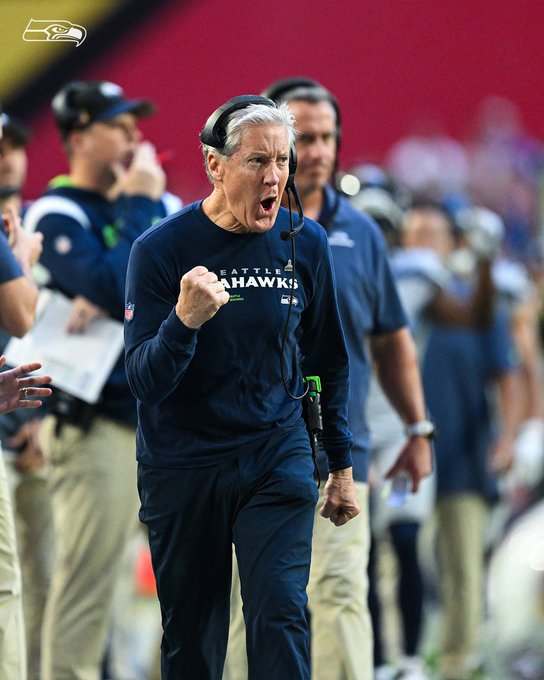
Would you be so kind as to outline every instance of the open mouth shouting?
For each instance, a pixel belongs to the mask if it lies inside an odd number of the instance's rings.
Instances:
[[[274,206],[277,200],[277,196],[270,196],[260,201],[259,206],[260,204],[260,210],[264,215],[268,215],[272,214]]]

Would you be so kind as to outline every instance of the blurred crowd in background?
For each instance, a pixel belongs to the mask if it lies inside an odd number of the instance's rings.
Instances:
[[[542,214],[542,141],[529,135],[524,128],[522,113],[513,102],[504,97],[492,96],[484,99],[475,112],[470,138],[463,140],[454,139],[446,133],[440,120],[430,112],[427,118],[423,116],[414,124],[411,132],[396,142],[380,162],[380,167],[398,186],[398,191],[409,191],[408,196],[439,201],[454,215],[460,208],[473,204],[482,205],[499,214],[505,223],[505,234],[501,249],[503,255],[526,264],[536,266],[541,248]],[[357,191],[357,184],[350,186],[348,179],[347,193]],[[354,176],[364,170],[364,164],[361,169],[353,168]],[[362,186],[367,181],[363,175]]]
[[[542,211],[543,143],[525,132],[520,110],[505,97],[488,97],[476,112],[473,137],[463,143],[447,135],[434,117],[422,118],[409,135],[398,140],[379,163],[359,163],[338,176],[338,185],[356,207],[372,215],[382,229],[389,246],[393,265],[402,260],[431,281],[433,269],[417,261],[416,252],[435,251],[451,276],[447,289],[459,292],[465,284],[474,287],[476,263],[485,250],[491,258],[495,313],[507,319],[510,350],[516,356],[510,367],[498,365],[492,346],[502,332],[496,326],[478,352],[466,342],[472,331],[444,327],[427,312],[412,326],[416,339],[425,325],[425,353],[420,357],[427,405],[437,427],[434,492],[423,491],[419,507],[384,511],[382,484],[376,476],[371,511],[374,545],[371,555],[371,608],[375,625],[377,678],[423,678],[419,664],[404,675],[391,669],[390,660],[416,650],[426,658],[427,668],[434,666],[447,608],[465,613],[450,623],[458,628],[457,645],[465,637],[477,638],[475,668],[470,678],[544,678],[543,641],[544,547],[542,524],[544,517],[544,405],[542,348],[543,256]],[[437,537],[446,530],[462,535],[464,522],[477,543],[461,543],[465,555],[481,550],[485,560],[480,604],[472,594],[472,605],[482,607],[482,629],[476,635],[461,603],[467,572],[463,572],[462,555],[437,553]],[[494,465],[498,442],[507,429],[509,416],[518,421],[510,444],[511,466]],[[471,496],[482,499],[482,532],[476,530],[466,500]],[[443,579],[446,564],[454,564],[449,594],[457,604],[446,603]],[[447,527],[450,500],[460,499],[458,527]],[[476,431],[488,420],[494,434],[483,448]],[[509,372],[514,378],[513,392],[507,397],[500,382]],[[475,403],[472,388],[479,382],[484,411]],[[408,531],[418,527],[416,554]],[[485,473],[475,471],[476,459],[483,455]],[[420,293],[411,290],[407,310]],[[469,449],[473,458],[467,470],[465,456]],[[375,467],[383,472],[385,466],[375,457]],[[445,245],[444,232],[449,230],[451,240]]]
[[[440,628],[444,615],[443,591],[439,585],[441,566],[434,539],[437,523],[434,499],[456,492],[481,498],[484,530],[464,549],[482,553],[486,564],[481,591],[481,624],[468,642],[473,659],[472,678],[543,680],[544,674],[544,390],[542,352],[544,281],[544,145],[524,131],[521,111],[505,97],[485,98],[476,114],[473,137],[463,143],[445,134],[438,119],[421,119],[408,136],[398,140],[379,163],[366,159],[349,168],[342,167],[333,181],[354,206],[372,216],[383,231],[393,262],[407,246],[406,237],[416,219],[418,235],[413,249],[434,253],[449,278],[438,283],[436,267],[412,263],[433,286],[449,288],[462,298],[472,287],[479,257],[491,258],[496,314],[506,320],[499,350],[497,338],[475,338],[475,332],[445,329],[423,313],[427,338],[426,354],[420,357],[430,415],[438,424],[437,447],[452,427],[464,428],[467,440],[449,438],[457,446],[473,447],[474,458],[483,463],[485,479],[466,479],[450,486],[463,452],[448,450],[452,460],[437,464],[433,490],[416,514],[403,516],[402,503],[394,519],[374,524],[374,596],[382,605],[375,633],[382,643],[376,654],[377,679],[437,677]],[[40,643],[35,643],[51,570],[53,545],[50,529],[46,485],[47,470],[30,434],[20,442],[13,437],[24,424],[3,423],[3,446],[14,470],[15,506],[19,520],[22,567],[26,577],[29,648],[29,667],[36,669]],[[139,535],[127,551],[123,583],[119,586],[104,674],[113,680],[141,680],[152,676],[159,620],[147,563],[145,543]],[[0,202],[24,213],[25,149],[31,131],[4,113],[4,139],[0,144]],[[390,528],[395,525],[418,523],[416,557],[402,551],[404,537]],[[515,407],[517,420],[506,452],[493,449]],[[514,395],[504,411],[499,383],[503,374],[515,378]],[[403,569],[415,559],[417,563],[416,582],[407,575],[403,590]],[[421,660],[416,669],[400,669],[399,660],[407,656]],[[376,504],[382,503],[382,480],[375,474]],[[486,426],[485,444],[469,440],[480,435],[477,420]],[[407,590],[413,595],[418,577],[421,598],[402,600]],[[493,455],[512,456],[508,464],[494,465]],[[38,511],[27,515],[30,502],[43,502]],[[465,585],[454,580],[452,601]],[[183,187],[172,187],[183,201]],[[34,490],[25,494],[25,480]],[[36,534],[38,516],[43,526]],[[51,177],[63,168],[51,168]],[[422,329],[414,322],[414,334]]]

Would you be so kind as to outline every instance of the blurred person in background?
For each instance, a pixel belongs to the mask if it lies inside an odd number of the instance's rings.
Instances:
[[[30,130],[23,122],[3,111],[1,115],[3,130],[3,136],[0,140],[0,204],[2,208],[11,207],[17,215],[21,215],[23,210],[22,192],[26,177],[28,161],[26,147],[30,138]]]
[[[544,360],[539,331],[539,320],[542,303],[537,286],[526,266],[502,254],[493,262],[492,275],[496,296],[496,304],[509,319],[513,339],[520,364],[518,373],[519,385],[518,405],[521,422],[515,444],[515,458],[512,470],[502,478],[502,513],[496,512],[503,522],[509,522],[525,510],[534,499],[534,493],[540,480],[544,458],[544,381],[543,374]],[[470,280],[474,270],[474,256],[468,245],[471,232],[480,232],[492,235],[504,245],[505,227],[504,222],[498,214],[480,206],[474,206],[461,210],[456,216],[456,220],[461,229],[461,245],[450,260],[452,270],[461,278]],[[502,530],[500,520],[496,529]]]
[[[2,595],[0,610],[0,678],[7,680],[27,680],[27,652],[24,625],[21,576],[11,497],[3,455],[0,451],[0,588]],[[26,334],[33,324],[38,291],[31,274],[31,267],[38,259],[42,246],[42,234],[29,235],[22,229],[19,218],[12,206],[2,206],[2,228],[0,232],[0,327],[3,332],[20,337]],[[42,401],[28,397],[50,396],[51,389],[35,387],[52,381],[49,376],[24,378],[19,376],[38,369],[41,365],[36,363],[5,370],[0,373],[0,415],[16,409],[26,409],[39,407]],[[6,115],[0,113],[0,172],[10,190],[10,196],[24,178],[24,172],[17,171],[19,165],[12,157],[14,142],[10,137],[5,144],[3,140],[3,124],[9,121]],[[5,366],[5,356],[0,356],[0,369]]]
[[[513,446],[519,423],[519,385],[517,381],[517,362],[508,316],[496,306],[485,325],[478,327],[453,327],[434,317],[423,363],[425,395],[439,434],[435,442],[437,496],[435,513],[438,551],[438,572],[442,608],[439,670],[444,680],[468,680],[480,672],[481,661],[479,657],[484,598],[483,584],[485,539],[484,532],[489,502],[497,497],[497,478],[511,467],[513,460]],[[451,261],[455,243],[445,227],[440,249],[436,230],[423,213],[415,213],[405,224],[404,242],[429,246],[445,261]],[[477,257],[489,260],[497,256],[500,246],[500,233],[491,225],[482,225],[480,229],[467,232],[466,238],[471,250]],[[453,276],[445,283],[445,292],[462,304],[474,297],[474,270],[470,279]],[[488,395],[493,387],[496,391],[496,407]]]
[[[544,628],[542,620],[542,605],[544,601],[544,581],[542,577],[542,528],[544,524],[544,466],[532,480],[536,487],[534,503],[508,525],[505,533],[494,547],[490,559],[487,577],[488,612],[486,630],[487,646],[492,652],[489,677],[539,680],[544,677]]]
[[[396,449],[402,437],[402,427],[374,379],[370,394],[367,413],[371,427],[373,458],[378,480],[373,487],[371,499],[371,524],[374,530],[375,545],[371,555],[371,605],[375,634],[375,661],[378,678],[426,678],[426,672],[418,656],[423,617],[423,586],[418,550],[418,539],[422,523],[430,518],[433,507],[435,478],[425,479],[420,492],[392,506],[384,496],[380,477],[394,459]],[[393,246],[390,252],[391,266],[416,344],[420,363],[424,361],[430,332],[434,323],[485,329],[492,315],[493,294],[491,268],[494,252],[482,246],[479,252],[475,289],[472,295],[460,300],[448,292],[447,285],[452,276],[446,265],[453,242],[453,222],[442,206],[430,201],[415,202],[403,215],[389,193],[377,188],[367,188],[352,198],[353,205],[371,214],[390,237]],[[377,549],[386,531],[391,538],[400,576],[397,593],[403,633],[402,648],[404,656],[398,668],[387,665],[381,637],[381,610],[375,576]]]
[[[5,680],[27,680],[27,651],[22,593],[22,582],[11,496],[3,452],[0,450],[0,585],[2,595],[0,603],[0,679]],[[32,409],[40,407],[43,402],[30,397],[44,397],[51,395],[51,389],[38,386],[51,383],[51,376],[21,377],[40,368],[42,364],[35,362],[0,371],[0,414],[6,414],[18,409]],[[6,275],[5,260],[0,255],[0,279]],[[5,356],[0,356],[0,370],[5,364]],[[0,281],[0,293],[6,282]]]
[[[404,211],[409,208],[412,202],[412,195],[408,188],[393,179],[389,173],[381,166],[371,163],[361,163],[349,169],[340,179],[340,188],[349,196],[349,200],[356,209],[371,216],[379,226],[385,238],[388,250],[390,251],[399,246],[401,226]],[[362,199],[364,206],[358,203]]]
[[[510,474],[505,477],[504,489],[507,504],[505,509],[511,521],[526,510],[538,497],[538,487],[541,483],[544,469],[544,381],[543,374],[544,360],[539,328],[542,301],[536,296],[536,288],[530,278],[519,271],[517,276],[506,267],[504,291],[510,295],[512,327],[513,336],[520,361],[520,371],[521,393],[520,397],[521,423],[515,445],[515,462]],[[517,279],[519,284],[512,290],[511,282]]]
[[[31,268],[36,264],[42,250],[42,233],[37,233],[30,235],[22,227],[18,208],[20,208],[20,194],[26,172],[26,155],[23,147],[27,140],[28,130],[2,112],[0,107],[0,207],[2,214],[2,222],[0,231],[2,247],[2,260],[4,267],[4,278],[0,296],[0,327],[5,332],[18,337],[23,337],[34,324],[38,292],[38,288],[32,276]],[[6,137],[4,140],[4,124],[6,128]]]
[[[5,456],[6,467],[12,493],[16,521],[17,541],[20,555],[23,581],[23,598],[28,658],[28,675],[31,680],[39,680],[41,630],[45,601],[50,583],[53,554],[53,528],[50,495],[47,483],[47,474],[39,441],[39,423],[48,409],[40,409],[37,416],[33,410],[18,410],[0,416],[0,438]],[[0,205],[5,209],[9,208],[18,219],[28,206],[23,204],[22,193],[27,173],[27,154],[26,149],[31,132],[23,122],[4,112],[2,116],[4,135],[0,143]],[[0,345],[4,348],[9,338],[9,334],[0,334]]]
[[[360,515],[344,527],[333,531],[316,517],[320,506],[316,510],[308,592],[312,642],[312,677],[330,680],[355,679],[366,680],[372,676],[372,632],[367,604],[366,562],[369,548],[368,505],[366,476],[369,452],[368,427],[364,415],[370,368],[365,338],[368,338],[383,384],[408,429],[405,442],[389,472],[393,476],[402,469],[409,474],[416,490],[421,478],[431,472],[430,442],[418,432],[421,424],[427,425],[416,355],[388,264],[386,248],[378,228],[371,219],[358,213],[329,183],[334,180],[341,133],[340,111],[334,96],[317,82],[306,78],[289,78],[273,84],[263,93],[279,103],[286,102],[295,115],[298,134],[296,146],[298,157],[296,180],[305,215],[320,222],[326,229],[334,262],[339,307],[350,360],[349,421],[354,437],[353,457],[356,488],[362,509]],[[244,660],[243,628],[238,595],[234,590],[231,622],[235,633],[230,636],[226,678],[243,678]],[[318,465],[323,469],[323,453]]]
[[[465,203],[469,168],[466,152],[462,144],[447,134],[441,122],[435,115],[428,112],[417,119],[408,135],[394,144],[387,154],[386,166],[394,178],[409,189],[416,200],[427,200],[441,203],[451,208]]]
[[[372,374],[366,412],[370,428],[372,451],[369,475],[370,483],[370,508],[371,546],[369,558],[369,603],[374,635],[374,680],[421,680],[428,677],[424,662],[420,657],[420,641],[423,622],[423,577],[420,569],[418,538],[421,526],[432,515],[435,482],[434,473],[423,479],[416,494],[400,488],[398,494],[384,479],[385,474],[395,459],[404,442],[404,426],[380,387],[377,377]],[[424,323],[420,317],[424,314],[418,294],[424,294],[424,285],[419,291],[404,278],[398,276],[395,270],[395,253],[400,246],[402,230],[403,212],[388,189],[375,186],[364,188],[350,200],[356,208],[372,216],[381,228],[388,243],[392,269],[400,296],[412,330]],[[401,628],[399,641],[401,657],[397,659],[387,650],[383,633],[384,621],[378,583],[380,557],[387,539],[392,545],[398,577],[395,602],[399,609]],[[425,349],[419,342],[417,349],[420,363]]]
[[[41,437],[44,453],[50,468],[56,550],[52,582],[46,605],[42,639],[42,680],[99,679],[110,622],[112,599],[125,547],[137,524],[137,509],[135,445],[136,405],[126,381],[123,358],[119,356],[96,404],[89,404],[57,388],[50,415],[43,421]],[[142,139],[137,122],[154,111],[149,100],[128,100],[118,85],[105,81],[69,83],[58,92],[51,104],[69,162],[69,174],[52,180],[45,195],[33,203],[25,215],[25,227],[31,232],[37,229],[45,235],[41,262],[50,276],[49,286],[74,301],[69,328],[82,334],[100,314],[122,322],[126,271],[132,242],[146,229],[169,212],[163,198],[165,178],[152,145]]]
[[[499,214],[505,222],[504,252],[509,256],[527,263],[531,261],[536,243],[541,240],[542,198],[542,171],[544,163],[544,150],[541,142],[533,138],[524,130],[521,112],[515,104],[505,97],[492,96],[483,100],[477,110],[473,136],[468,142],[468,154],[470,170],[469,189],[471,200],[474,205],[483,206]]]

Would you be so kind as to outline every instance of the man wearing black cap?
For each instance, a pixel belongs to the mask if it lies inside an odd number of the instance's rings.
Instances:
[[[28,130],[20,123],[16,122],[0,109],[0,211],[3,221],[1,232],[11,247],[10,259],[15,259],[18,264],[18,274],[5,279],[8,284],[0,298],[0,328],[19,338],[26,334],[34,322],[34,318],[38,292],[30,271],[40,255],[42,244],[42,234],[28,235],[21,227],[19,216],[20,198],[20,191],[26,175],[26,155],[24,148],[28,135]],[[5,266],[9,264],[5,258],[0,258]],[[7,242],[5,247],[9,250]]]
[[[0,440],[5,458],[13,501],[19,551],[22,556],[22,585],[25,596],[24,618],[26,631],[26,653],[29,679],[39,677],[39,665],[41,642],[41,627],[45,602],[49,587],[53,552],[53,528],[50,496],[46,469],[39,444],[39,425],[47,410],[18,409],[0,416]],[[17,224],[24,209],[22,193],[27,171],[27,144],[30,138],[30,130],[24,123],[5,111],[0,117],[3,128],[3,136],[0,140],[0,205],[8,221],[12,220],[11,230],[18,230],[11,238],[21,248],[23,239],[38,240],[34,257],[28,261],[26,276],[11,281],[11,286],[17,286],[20,290],[9,290],[0,302],[3,308],[7,307],[6,296],[12,303],[23,301],[25,292],[33,309],[37,300],[38,291],[28,265],[39,257],[42,237],[41,233],[28,234]],[[4,351],[10,336],[3,327],[0,331],[0,348]],[[35,315],[28,313],[30,326]]]
[[[57,555],[45,615],[42,644],[42,680],[59,680],[63,678],[98,678],[107,636],[112,595],[124,547],[137,521],[135,446],[136,407],[125,377],[123,359],[120,355],[104,386],[99,401],[92,405],[56,389],[52,415],[43,422],[42,435],[45,457],[50,462]],[[124,288],[128,258],[133,241],[151,225],[170,211],[163,201],[165,178],[151,143],[142,142],[137,120],[154,112],[150,101],[127,99],[119,86],[109,82],[72,82],[60,90],[51,103],[55,117],[69,161],[69,174],[52,180],[46,193],[28,209],[24,226],[31,231],[37,229],[45,235],[41,262],[50,274],[50,286],[74,301],[82,319],[74,330],[84,331],[95,315],[101,314],[122,321],[124,312]]]
[[[11,496],[3,453],[0,447],[0,590],[2,594],[0,612],[0,677],[16,680],[27,680],[26,648],[22,600],[21,576]],[[0,201],[3,225],[0,231],[0,330],[21,337],[27,333],[33,325],[38,291],[31,275],[31,267],[37,260],[41,251],[41,234],[27,234],[22,228],[13,208],[4,207]],[[41,405],[40,401],[30,400],[26,397],[50,394],[50,390],[30,390],[30,383],[9,379],[21,374],[21,367],[0,374],[0,419],[14,409],[25,409]],[[9,171],[9,151],[12,145],[3,141],[2,130],[12,132],[11,127],[7,125],[7,117],[0,109],[0,176],[14,183],[20,173]],[[4,370],[5,358],[0,357],[0,368]],[[50,378],[43,378],[44,383],[50,382]],[[35,370],[26,366],[25,370]]]
[[[4,112],[0,115],[3,128],[3,136],[0,140],[0,206],[12,206],[16,213],[20,215],[22,207],[21,192],[26,177],[27,161],[26,146],[30,136],[30,130],[19,120]]]

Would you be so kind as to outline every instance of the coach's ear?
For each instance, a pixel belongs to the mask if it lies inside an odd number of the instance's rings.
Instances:
[[[209,151],[207,157],[209,173],[213,180],[217,182],[221,182],[223,177],[224,171],[224,167],[225,159],[211,151]]]

